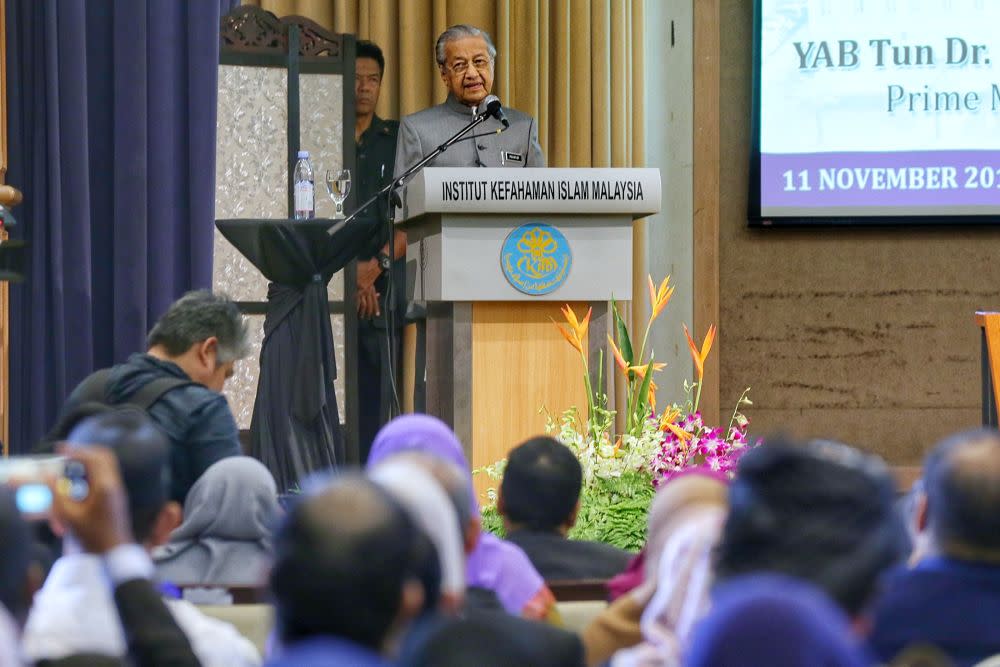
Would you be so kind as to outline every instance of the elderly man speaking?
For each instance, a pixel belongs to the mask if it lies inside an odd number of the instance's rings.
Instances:
[[[444,103],[404,117],[401,122],[395,164],[396,173],[401,173],[417,162],[427,153],[442,144],[471,121],[477,105],[489,95],[494,81],[496,49],[488,33],[476,27],[462,24],[450,27],[441,34],[436,42],[435,53],[441,77],[450,94]],[[434,167],[545,167],[544,158],[538,140],[537,124],[531,116],[507,107],[504,111],[510,127],[498,134],[503,125],[493,117],[474,130],[477,138],[458,142],[428,165]]]

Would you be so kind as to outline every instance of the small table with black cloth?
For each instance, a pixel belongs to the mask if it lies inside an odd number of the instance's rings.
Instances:
[[[217,229],[270,281],[260,360],[260,373],[251,426],[251,454],[267,466],[274,476],[280,493],[294,488],[305,475],[346,462],[346,453],[334,388],[337,373],[326,285],[333,275],[370,245],[377,230],[374,218],[360,217],[331,236],[327,232],[336,220],[216,220]]]

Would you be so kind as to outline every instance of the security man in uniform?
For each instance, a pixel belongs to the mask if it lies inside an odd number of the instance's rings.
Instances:
[[[399,366],[399,345],[405,308],[404,280],[406,245],[405,232],[394,231],[393,243],[389,244],[387,219],[390,213],[387,201],[379,201],[366,212],[377,220],[378,228],[372,247],[357,261],[357,309],[359,317],[358,373],[359,395],[359,443],[361,463],[365,461],[377,431],[389,419],[396,392],[393,379]],[[356,119],[355,132],[357,168],[355,201],[361,204],[373,196],[393,178],[399,121],[381,119],[375,113],[386,63],[381,49],[372,42],[363,40],[357,43],[355,93]],[[390,262],[392,266],[393,287],[389,289],[385,273]]]

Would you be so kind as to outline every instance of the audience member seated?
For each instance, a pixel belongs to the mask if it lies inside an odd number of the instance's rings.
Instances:
[[[902,496],[897,503],[903,519],[909,541],[909,549],[908,564],[913,566],[932,553],[933,545],[933,540],[927,528],[925,512],[926,496],[923,479],[917,479],[908,493]]]
[[[318,492],[309,494],[292,508],[275,535],[275,562],[270,577],[270,587],[275,600],[277,629],[281,644],[267,664],[273,667],[305,667],[348,664],[354,667],[380,667],[388,665],[399,639],[422,608],[425,594],[417,572],[426,555],[420,553],[420,534],[404,509],[378,485],[359,476],[339,475]]]
[[[578,667],[583,664],[583,650],[581,642],[575,634],[547,624],[528,620],[508,614],[493,596],[491,605],[480,589],[470,588],[473,598],[459,608],[441,603],[435,613],[426,613],[415,626],[405,642],[402,655],[404,664],[426,664],[425,645],[432,637],[462,631],[472,622],[488,625],[497,639],[511,648],[496,654],[489,643],[462,653],[467,658],[476,658],[466,664],[542,664],[552,667]],[[421,452],[407,451],[390,457],[374,467],[370,474],[385,478],[382,468],[393,467],[393,484],[400,486],[408,484],[416,472],[429,474],[446,494],[457,520],[450,529],[458,539],[465,535],[464,543],[466,555],[474,550],[480,535],[479,520],[471,518],[470,507],[474,492],[469,475],[450,462]],[[435,532],[448,531],[450,526],[443,518],[432,527]],[[502,663],[503,655],[518,655],[523,662]]]
[[[21,664],[20,660],[19,643],[19,629],[13,618],[4,607],[0,604],[0,665],[7,667],[17,667]]]
[[[650,507],[642,583],[616,600],[582,632],[588,665],[601,665],[621,649],[641,645],[640,651],[660,657],[674,654],[685,639],[696,616],[703,612],[704,582],[699,580],[677,581],[673,579],[686,571],[704,573],[708,563],[702,558],[718,540],[719,524],[726,511],[728,479],[707,469],[696,469],[672,479],[660,487]],[[645,613],[658,591],[662,581],[670,586],[662,592],[660,602],[683,603],[683,617],[673,615],[673,610],[653,606]],[[627,661],[628,657],[622,654],[621,659]]]
[[[113,591],[115,606],[127,640],[129,664],[138,667],[194,667],[200,664],[187,639],[159,596],[149,578],[154,570],[148,554],[133,541],[125,495],[114,454],[100,446],[69,452],[68,457],[84,467],[89,490],[85,498],[70,498],[64,486],[53,480],[51,512],[62,525],[73,531],[83,550],[101,561],[106,586]],[[19,512],[12,491],[0,487],[0,618],[0,666],[17,667],[22,664],[19,625],[7,610],[11,608],[20,619],[27,614],[35,584],[30,527]],[[36,663],[45,667],[117,667],[124,662],[117,657],[88,654],[74,654],[62,658]]]
[[[260,586],[265,580],[271,554],[271,533],[280,513],[275,482],[269,470],[254,458],[241,456],[227,458],[212,464],[192,487],[185,501],[183,523],[171,533],[168,543],[153,550],[158,578],[176,584],[199,584],[229,586]]]
[[[820,590],[801,580],[775,574],[758,574],[735,577],[716,589],[712,609],[695,630],[685,665],[689,667],[820,667],[866,667],[872,663],[852,633],[849,620],[841,609],[831,602]]]
[[[671,667],[679,664],[687,648],[693,627],[709,609],[709,591],[714,579],[714,553],[719,541],[727,510],[723,504],[700,503],[681,508],[665,517],[666,526],[659,529],[668,535],[660,554],[655,591],[642,613],[640,624],[643,641],[635,647],[620,650],[614,654],[610,663],[612,667]],[[643,587],[636,592],[641,596]]]
[[[41,582],[32,572],[31,561],[31,529],[18,510],[13,492],[0,486],[0,665],[20,665],[18,650],[20,630],[30,607],[32,595]]]
[[[863,613],[874,597],[877,580],[889,568],[906,558],[907,539],[900,515],[895,507],[895,482],[882,460],[838,443],[817,441],[804,444],[776,441],[748,451],[741,459],[730,492],[730,512],[724,527],[717,558],[717,576],[720,581],[747,574],[763,572],[779,573],[811,582],[832,598],[854,621],[863,624]]]
[[[582,484],[582,469],[577,458],[565,445],[550,437],[537,437],[524,442],[509,453],[498,497],[498,509],[503,516],[507,540],[523,549],[539,573],[547,580],[607,579],[623,571],[632,555],[628,552],[602,543],[567,539],[567,533],[575,524],[580,505],[580,495]]]
[[[236,305],[226,297],[205,291],[187,293],[172,305],[149,332],[146,354],[134,354],[124,363],[112,367],[106,377],[95,374],[84,380],[69,396],[57,424],[47,438],[49,445],[64,438],[73,427],[66,420],[73,420],[83,404],[138,404],[167,436],[171,444],[172,485],[170,499],[183,503],[190,488],[209,466],[223,458],[242,454],[236,423],[222,391],[226,379],[232,375],[235,361],[249,354],[246,324]]]
[[[36,594],[24,632],[25,656],[35,661],[85,653],[122,656],[126,653],[126,637],[117,616],[101,558],[84,552],[73,530],[64,535],[64,554],[55,563],[42,589]],[[164,435],[144,413],[132,408],[124,408],[88,418],[75,427],[68,438],[71,448],[85,448],[92,445],[102,445],[111,449],[116,457],[127,493],[131,532],[147,551],[164,542],[179,522],[180,508],[169,499],[170,479],[170,445]],[[203,665],[253,665],[261,663],[259,655],[251,643],[239,635],[233,627],[205,616],[191,604],[172,599],[167,605],[189,640]]]
[[[885,579],[881,595],[875,605],[870,645],[881,660],[888,661],[912,644],[930,644],[944,652],[959,666],[972,665],[1000,652],[1000,633],[996,621],[1000,614],[1000,434],[994,431],[974,431],[956,435],[939,444],[927,458],[924,470],[924,499],[920,500],[917,512],[919,530],[928,538],[927,554],[910,569],[898,569]]]
[[[71,497],[66,486],[56,482],[52,482],[52,515],[61,525],[72,532],[81,549],[101,562],[104,584],[109,590],[113,589],[114,601],[127,645],[127,655],[123,660],[116,657],[79,654],[38,663],[39,667],[99,667],[126,664],[138,667],[197,667],[201,664],[184,632],[161,598],[151,580],[154,570],[148,551],[134,541],[128,501],[116,458],[110,450],[96,445],[68,452],[68,458],[83,466],[87,483],[87,492],[84,498]]]
[[[464,602],[465,582],[465,555],[459,521],[454,508],[446,493],[430,474],[400,456],[388,459],[371,469],[367,475],[397,500],[404,508],[421,531],[428,537],[434,548],[440,571],[440,600],[425,599],[425,609],[438,609],[451,613],[461,608]]]
[[[608,602],[613,602],[637,587],[643,582],[645,567],[645,546],[631,558],[624,571],[613,577],[605,584]]]
[[[466,560],[466,575],[468,587],[493,591],[505,609],[511,613],[534,619],[545,619],[555,608],[554,597],[523,551],[517,546],[486,533],[482,533],[474,550]],[[378,432],[366,463],[369,468],[393,454],[408,451],[420,451],[451,462],[462,470],[471,482],[471,472],[461,444],[449,427],[435,417],[418,414],[408,414],[392,420]],[[471,515],[479,522],[478,504],[473,495],[470,499]]]
[[[491,620],[477,617],[459,619],[436,630],[412,657],[405,664],[409,667],[468,667],[472,666],[505,667],[550,667],[554,665],[583,664],[560,662],[541,651],[531,650],[531,640],[504,632],[499,632]],[[539,624],[508,616],[512,620],[531,625]]]

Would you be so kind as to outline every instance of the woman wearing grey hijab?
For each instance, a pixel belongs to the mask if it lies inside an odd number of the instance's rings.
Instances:
[[[193,486],[185,501],[183,522],[172,534],[168,543],[153,552],[158,577],[175,584],[198,584],[228,586],[245,586],[260,585],[271,553],[272,524],[280,512],[275,481],[267,468],[253,458],[240,456],[222,459],[208,468]]]

